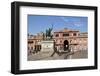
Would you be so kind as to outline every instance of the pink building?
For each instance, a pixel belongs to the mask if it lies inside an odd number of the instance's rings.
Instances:
[[[88,41],[87,33],[80,33],[79,31],[75,30],[70,30],[66,28],[62,29],[64,30],[54,32],[53,36],[54,34],[53,38],[55,41],[57,47],[59,47],[59,49],[66,49],[67,44],[68,45],[71,45],[72,48],[78,50],[84,48],[88,49],[87,48],[87,41],[88,43],[87,39]]]

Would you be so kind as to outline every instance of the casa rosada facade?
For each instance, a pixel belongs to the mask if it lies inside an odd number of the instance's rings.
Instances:
[[[59,51],[60,50],[62,49],[63,50],[65,46],[66,45],[70,45],[71,46],[71,50],[74,51],[83,50],[87,50],[88,48],[88,36],[87,32],[85,32],[81,33],[80,31],[76,30],[72,30],[65,28],[63,30],[57,31],[52,32],[53,36],[52,40],[54,40],[55,44],[55,45]],[[45,38],[45,36],[43,36],[43,33],[39,33],[36,35],[29,35],[28,33],[28,51],[33,51],[37,49],[37,48],[40,49],[41,49],[41,40],[42,42]]]

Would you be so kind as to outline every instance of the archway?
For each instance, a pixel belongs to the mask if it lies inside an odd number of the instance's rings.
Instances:
[[[65,40],[64,43],[64,51],[68,51],[69,47],[69,43],[68,40]]]

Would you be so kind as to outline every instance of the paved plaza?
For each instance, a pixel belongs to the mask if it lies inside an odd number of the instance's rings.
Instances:
[[[33,54],[28,55],[28,61],[32,61],[41,60],[55,60],[68,59],[81,59],[88,58],[88,51],[86,50],[81,50],[83,51],[79,51],[72,53],[64,53],[60,55],[59,56],[56,52],[53,56],[51,56],[53,52],[52,51],[46,52],[40,52]]]

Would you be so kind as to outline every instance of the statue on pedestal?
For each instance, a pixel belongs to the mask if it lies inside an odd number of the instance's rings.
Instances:
[[[52,32],[53,28],[53,26],[52,24],[52,28],[46,29],[46,38],[47,40],[51,40],[53,36],[51,32]]]

